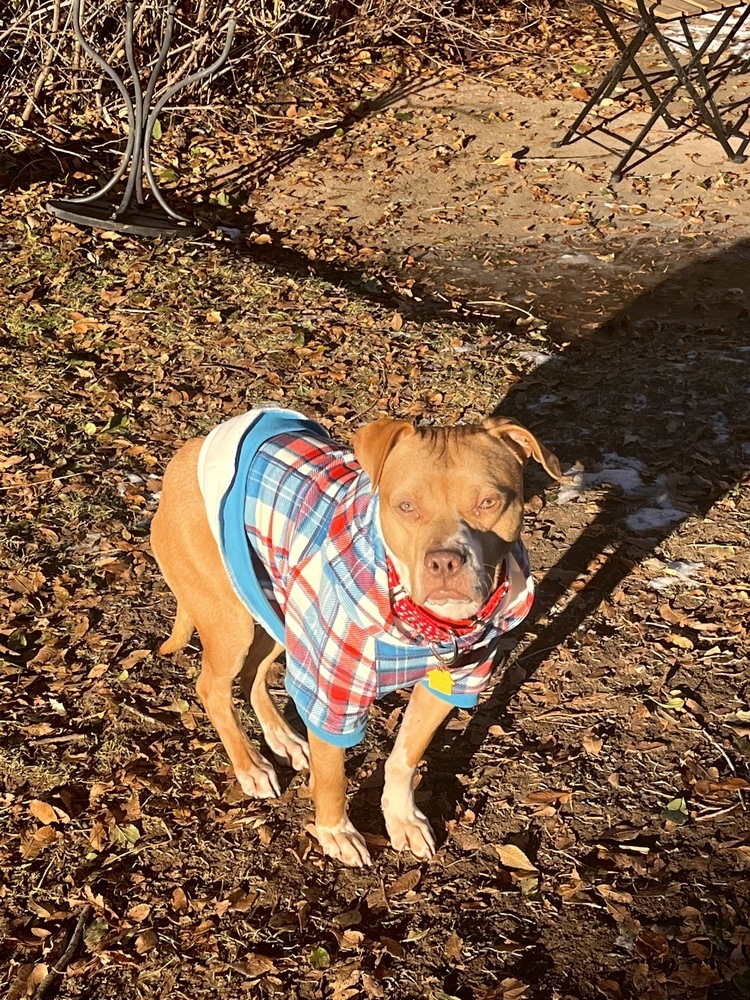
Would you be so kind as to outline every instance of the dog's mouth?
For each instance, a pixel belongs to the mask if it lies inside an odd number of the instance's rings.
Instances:
[[[476,615],[482,605],[479,601],[468,598],[463,595],[443,597],[430,597],[422,606],[440,618],[451,621],[457,621],[472,618]]]
[[[422,602],[424,606],[431,605],[440,606],[445,604],[457,602],[462,603],[475,603],[478,607],[481,602],[476,594],[470,594],[464,591],[453,588],[438,587],[426,594]]]
[[[422,596],[421,605],[446,618],[467,618],[476,614],[491,598],[504,581],[503,562],[482,580],[476,579],[475,573],[465,573],[462,580],[448,582],[442,581],[429,588]]]

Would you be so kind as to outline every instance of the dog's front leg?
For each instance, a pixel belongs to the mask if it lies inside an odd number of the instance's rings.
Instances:
[[[393,848],[398,851],[409,850],[420,859],[428,859],[435,854],[434,834],[427,819],[414,803],[413,782],[417,766],[438,727],[452,709],[452,705],[432,694],[424,684],[418,683],[413,690],[393,749],[385,765],[385,784],[381,803],[387,829]]]
[[[370,864],[370,856],[363,838],[348,819],[346,803],[345,749],[326,743],[312,733],[308,733],[310,754],[311,790],[315,806],[315,821],[314,832],[325,854],[336,859],[349,866],[360,867]]]

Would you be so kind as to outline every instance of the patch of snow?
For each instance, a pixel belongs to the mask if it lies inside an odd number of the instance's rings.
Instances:
[[[687,517],[686,513],[670,505],[659,507],[646,507],[628,516],[625,523],[629,529],[638,532],[647,532],[653,530],[659,530],[682,521]]]
[[[558,263],[572,265],[597,265],[601,263],[599,259],[588,253],[567,253],[558,258]]]
[[[693,575],[701,572],[705,567],[702,562],[695,562],[688,560],[677,560],[664,563],[655,559],[651,559],[645,564],[647,568],[656,568],[665,570],[665,574],[649,581],[649,588],[657,590],[664,590],[674,586],[698,586],[703,585],[705,581]]]
[[[602,467],[597,472],[587,472],[575,467],[566,471],[565,480],[558,492],[557,504],[566,504],[578,499],[588,491],[611,485],[621,491],[626,498],[644,500],[644,506],[627,516],[625,523],[630,530],[637,532],[646,532],[659,530],[682,521],[687,517],[687,513],[674,505],[665,476],[658,476],[653,483],[645,483],[643,476],[645,465],[637,459],[610,453],[604,456]]]
[[[518,357],[522,360],[534,365],[536,367],[544,364],[553,359],[553,355],[540,351],[530,350],[518,351]]]
[[[691,18],[689,22],[691,33],[698,49],[715,28],[720,16],[719,14],[708,13],[700,18]],[[747,20],[740,29],[727,51],[741,57],[746,57],[750,55],[750,24]],[[662,32],[669,40],[682,48],[687,47],[684,32],[677,21],[673,24],[662,27]],[[718,47],[726,36],[734,28],[733,17],[728,22],[713,41],[709,51]]]
[[[725,444],[729,439],[729,422],[726,416],[723,412],[717,412],[710,417],[712,427],[714,431],[716,444]]]

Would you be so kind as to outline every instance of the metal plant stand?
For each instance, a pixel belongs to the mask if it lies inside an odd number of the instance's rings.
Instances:
[[[158,57],[150,76],[144,93],[134,54],[134,16],[135,2],[125,2],[126,15],[125,51],[132,84],[133,99],[122,78],[108,62],[91,47],[84,37],[81,28],[81,0],[73,0],[72,17],[74,31],[83,50],[113,81],[124,100],[129,125],[127,143],[119,165],[110,180],[92,194],[70,199],[49,201],[46,210],[55,217],[81,225],[143,235],[168,237],[200,234],[204,231],[170,206],[157,185],[150,160],[151,138],[159,113],[168,101],[184,88],[213,74],[225,63],[234,39],[236,20],[232,17],[227,21],[224,49],[213,64],[168,87],[155,101],[155,93],[159,75],[166,60],[172,38],[176,6],[171,3],[167,9],[167,22]],[[128,173],[125,191],[119,201],[106,197]],[[147,204],[143,183],[144,175],[153,201]]]

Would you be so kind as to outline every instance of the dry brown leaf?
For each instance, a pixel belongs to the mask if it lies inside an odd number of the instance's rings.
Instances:
[[[93,850],[100,852],[106,847],[109,841],[107,828],[98,821],[93,822],[92,830],[89,835],[89,843]]]
[[[603,745],[603,739],[594,735],[593,733],[586,733],[582,740],[583,746],[587,753],[594,755],[598,755],[601,753]]]
[[[452,931],[445,945],[444,952],[445,959],[449,961],[459,961],[461,957],[463,944],[463,940],[457,935],[455,931]]]
[[[257,831],[261,843],[266,846],[270,844],[273,838],[273,830],[269,825],[264,823],[259,826]]]
[[[334,933],[336,937],[340,947],[344,951],[348,951],[355,950],[361,947],[364,940],[365,935],[360,931],[349,929],[342,931],[334,929]]]
[[[389,954],[398,959],[402,959],[405,954],[405,950],[401,944],[394,939],[384,935],[380,940],[382,945]]]
[[[172,908],[179,912],[185,912],[188,910],[189,904],[186,894],[181,887],[176,887],[172,894],[171,902]]]
[[[138,649],[133,651],[121,661],[119,662],[118,666],[124,670],[129,670],[137,663],[151,655],[151,649]]]
[[[673,633],[670,633],[665,637],[665,641],[681,649],[690,650],[694,648],[693,642],[687,637]]]
[[[151,911],[151,906],[145,902],[132,906],[127,912],[128,917],[136,922],[141,922],[148,918]]]
[[[385,891],[381,886],[369,892],[366,898],[367,905],[371,909],[388,909],[388,901]]]
[[[268,973],[273,973],[277,971],[274,963],[269,957],[249,952],[245,957],[243,961],[237,964],[238,969],[251,978],[259,978]]]
[[[686,616],[677,612],[667,603],[666,603],[659,607],[659,614],[662,619],[672,625],[681,625]]]
[[[403,894],[415,888],[421,879],[421,871],[415,868],[408,871],[394,881],[387,891],[388,898]]]
[[[557,789],[542,789],[528,794],[524,799],[524,804],[552,804],[557,802],[564,803],[570,801],[572,792],[568,789],[555,790]]]
[[[607,900],[611,900],[615,902],[628,904],[633,902],[633,897],[630,893],[617,891],[605,884],[601,884],[596,886],[597,891]]]
[[[56,822],[58,818],[53,806],[39,799],[33,799],[29,804],[29,810],[34,817],[41,822],[46,825]]]
[[[597,985],[598,990],[609,1000],[618,1000],[622,995],[620,987],[616,981],[608,979],[600,981]]]
[[[529,988],[529,986],[513,978],[507,978],[502,981],[500,985],[502,991],[500,995],[503,1000],[522,1000]]]
[[[521,849],[514,845],[508,845],[494,844],[493,846],[497,852],[503,865],[511,869],[519,871],[537,872],[537,868],[529,859]]]
[[[21,835],[21,853],[23,858],[27,860],[35,858],[47,847],[61,836],[56,830],[50,826],[44,826],[34,830],[28,831]]]
[[[144,954],[153,949],[158,944],[158,937],[156,933],[152,928],[143,932],[136,937],[135,947],[138,954]]]

